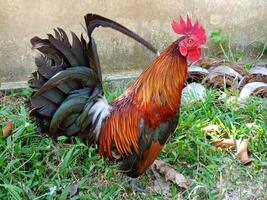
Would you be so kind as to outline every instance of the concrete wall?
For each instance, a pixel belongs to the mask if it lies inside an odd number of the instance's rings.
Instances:
[[[83,23],[83,16],[87,13],[93,12],[106,16],[125,25],[145,38],[161,50],[178,36],[172,32],[170,25],[170,21],[180,15],[185,16],[188,12],[190,16],[198,17],[205,26],[209,32],[217,28],[222,28],[222,30],[231,34],[233,39],[240,45],[245,45],[267,35],[267,0],[261,0],[191,0],[101,0],[0,0],[0,81],[15,80],[25,80],[30,73],[34,68],[34,59],[35,53],[31,49],[29,41],[32,36],[37,35],[43,37],[55,27],[59,26],[68,31],[71,30],[79,34],[83,31],[80,23]],[[94,34],[98,47],[104,73],[123,71],[143,68],[146,64],[150,62],[154,55],[138,44],[117,32],[105,29],[98,29]]]

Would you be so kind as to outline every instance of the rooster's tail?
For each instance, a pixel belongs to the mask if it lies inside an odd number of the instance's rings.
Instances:
[[[97,26],[109,27],[121,32],[134,39],[142,44],[152,51],[156,53],[156,49],[150,44],[142,38],[125,27],[111,20],[98,15],[90,14],[85,16],[85,20],[89,41],[87,43],[82,34],[80,39],[71,31],[72,43],[70,43],[66,33],[60,28],[54,29],[55,35],[48,34],[48,39],[42,39],[38,37],[31,38],[32,48],[38,50],[42,53],[35,61],[37,69],[32,75],[29,84],[34,90],[30,100],[32,109],[31,113],[36,119],[40,132],[48,134],[53,137],[64,135],[86,137],[93,142],[97,139],[102,120],[108,115],[110,108],[103,95],[102,86],[102,78],[100,66],[96,45],[92,36],[93,31]]]

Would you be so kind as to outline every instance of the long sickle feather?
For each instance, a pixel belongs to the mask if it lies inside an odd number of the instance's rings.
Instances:
[[[131,31],[125,27],[120,24],[116,22],[101,16],[94,14],[88,14],[85,16],[85,20],[87,29],[87,31],[90,39],[92,33],[95,28],[100,26],[104,27],[108,27],[116,30],[128,36],[147,47],[150,50],[155,53],[157,53],[157,50],[152,45],[135,33]]]

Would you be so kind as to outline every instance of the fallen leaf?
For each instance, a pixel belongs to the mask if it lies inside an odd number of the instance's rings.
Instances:
[[[73,184],[71,188],[70,195],[69,193],[70,198],[74,196],[74,194],[75,196],[78,190],[78,184]]]
[[[249,158],[248,153],[248,143],[249,139],[243,139],[245,140],[239,139],[240,140],[228,139],[221,139],[223,140],[219,140],[211,143],[211,144],[217,148],[227,148],[231,149],[236,148],[236,152],[237,151],[235,155],[236,159],[240,161],[243,164],[248,164],[253,161]]]
[[[155,160],[153,165],[154,165],[156,170],[159,171],[160,174],[164,174],[166,182],[167,181],[172,181],[172,182],[180,187],[187,189],[188,187],[188,182],[184,176],[176,171],[168,164],[160,160]]]
[[[249,158],[248,153],[248,145],[249,139],[243,139],[245,140],[239,139],[241,140],[237,140],[236,145],[237,151],[236,155],[235,155],[238,160],[243,164],[248,164],[252,162],[253,161]]]
[[[235,148],[236,146],[236,141],[233,139],[223,139],[218,141],[212,142],[212,145],[217,148]]]
[[[155,170],[155,165],[151,165],[153,166],[151,168],[154,175],[156,179],[155,179],[150,187],[154,193],[155,192],[157,194],[163,194],[165,196],[169,197],[171,193],[170,192],[170,183],[168,182],[161,176],[160,175],[156,169]]]
[[[13,122],[12,121],[8,121],[6,125],[4,126],[2,132],[3,130],[3,136],[5,137],[9,137],[7,136],[11,135],[13,127]]]
[[[210,124],[203,128],[203,131],[208,132],[219,132],[219,128],[220,128],[218,125]]]
[[[11,105],[15,103],[16,103],[17,99],[16,97],[11,97],[7,99],[6,102],[6,103]]]

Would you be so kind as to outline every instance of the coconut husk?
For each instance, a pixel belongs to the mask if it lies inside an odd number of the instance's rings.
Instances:
[[[189,83],[198,82],[196,83],[201,83],[203,79],[207,76],[209,72],[208,70],[204,68],[199,66],[193,65],[188,68],[188,77],[187,82]]]
[[[248,72],[244,69],[243,65],[237,64],[239,63],[229,61],[225,61],[221,59],[217,58],[211,58],[206,57],[202,58],[198,61],[195,64],[195,65],[208,69],[209,71],[212,70],[217,67],[222,65],[224,66],[228,66],[233,69],[237,72],[242,76],[248,75]]]
[[[251,95],[260,97],[265,98],[267,98],[267,87],[260,87],[254,91]]]
[[[267,76],[267,66],[261,65],[257,65],[253,67],[252,67],[250,71],[250,74],[258,74],[262,75]]]
[[[246,76],[240,81],[239,85],[239,89],[241,89],[243,88],[245,84],[255,82],[260,82],[267,83],[267,64],[261,63],[257,63],[259,64],[254,64],[250,71],[250,74]]]
[[[239,83],[239,84],[238,88],[241,89],[243,88],[245,84],[255,82],[260,82],[267,83],[267,76],[259,74],[250,74],[250,75],[243,77],[243,78]]]
[[[238,100],[241,101],[242,101],[248,98],[249,96],[254,95],[262,97],[267,98],[267,83],[261,82],[250,82],[252,83],[248,83],[245,85],[244,86],[240,92]]]
[[[220,64],[221,65],[213,66],[209,67],[208,70],[211,71],[215,69],[219,66],[226,66],[232,69],[242,76],[248,75],[248,73],[244,68],[243,66],[233,62],[224,62]]]
[[[194,64],[196,65],[204,68],[208,68],[207,69],[213,66],[217,66],[222,64],[225,62],[221,59],[215,58],[204,57],[200,59]]]
[[[209,70],[210,73],[206,76],[202,83],[206,83],[207,85],[212,86],[216,88],[221,88],[225,86],[228,87],[232,87],[237,88],[239,84],[239,82],[243,77],[243,76],[232,68],[226,65],[220,65],[216,67],[211,67]]]
[[[248,73],[244,68],[243,66],[237,63],[214,58],[202,58],[195,64],[208,69],[209,73],[203,80],[202,83],[206,83],[208,86],[212,86],[216,88],[221,88],[225,86],[228,87],[238,88],[239,84],[243,77],[248,75]],[[200,74],[191,73],[192,74],[191,76],[195,79],[199,78],[197,81],[199,82],[199,79],[203,78],[203,74],[199,75]]]

